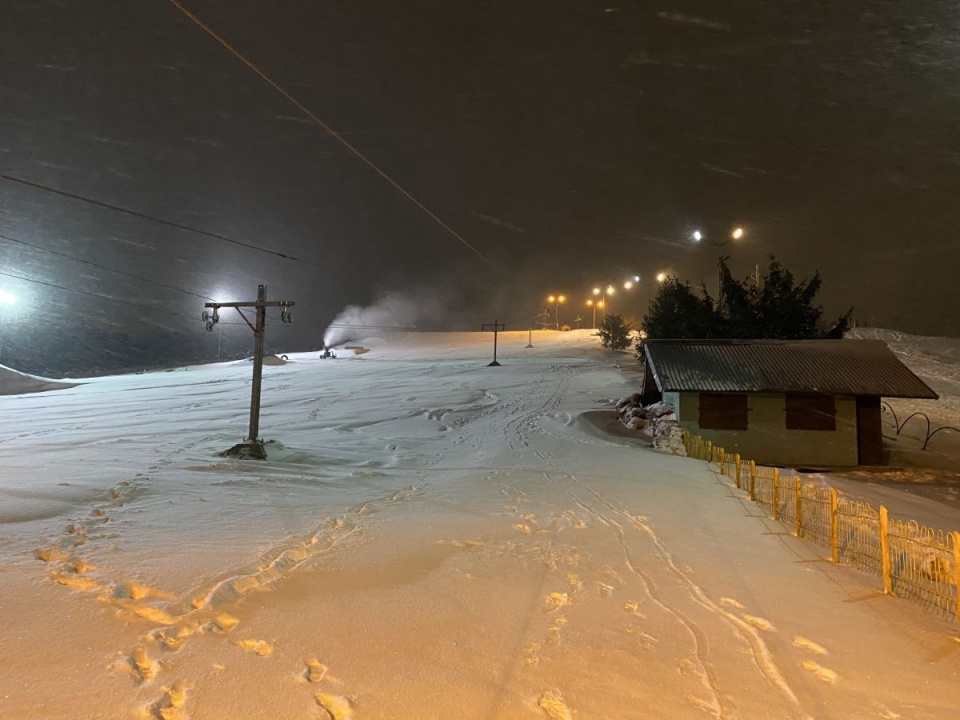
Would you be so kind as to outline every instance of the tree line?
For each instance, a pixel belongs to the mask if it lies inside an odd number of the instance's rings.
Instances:
[[[823,324],[823,308],[814,302],[823,282],[818,271],[809,279],[799,280],[772,256],[767,270],[761,275],[739,280],[732,276],[726,258],[719,259],[720,283],[718,297],[713,299],[702,282],[697,289],[676,277],[668,277],[661,285],[641,323],[641,340],[636,344],[639,353],[643,338],[656,339],[788,339],[841,338],[851,324],[853,308],[831,322]],[[619,350],[629,348],[631,332],[635,329],[621,316],[608,314],[597,328],[603,347]]]

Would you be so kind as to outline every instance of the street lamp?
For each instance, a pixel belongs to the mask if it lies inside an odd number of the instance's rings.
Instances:
[[[610,305],[611,309],[609,314],[613,314],[613,297],[616,292],[616,288],[612,284],[608,284],[605,293],[607,297],[605,302]]]
[[[655,275],[655,279],[658,284],[661,285],[666,281],[669,276],[666,271],[660,271]],[[647,291],[647,303],[648,313],[652,302],[652,289],[648,284]]]
[[[605,304],[603,299],[601,298],[596,300],[592,299],[588,299],[586,302],[587,306],[592,307],[592,325],[595,330],[596,328],[596,311],[598,307],[603,309]]]
[[[745,234],[745,229],[741,226],[736,226],[731,230],[728,238],[721,240],[712,240],[708,238],[699,230],[695,230],[691,236],[694,242],[699,242],[705,239],[710,244],[718,249],[718,303],[722,303],[723,282],[722,278],[721,259],[720,248],[735,240],[741,240]]]
[[[566,301],[566,296],[562,295],[550,295],[547,299],[548,303],[555,305],[555,318],[557,330],[560,330],[559,315],[559,306]]]
[[[17,300],[16,296],[0,289],[0,355],[2,355],[2,348],[3,332],[6,314],[3,310],[4,307],[14,305]]]
[[[745,234],[745,229],[741,226],[737,226],[732,229],[728,238],[721,240],[713,240],[703,234],[700,230],[696,230],[692,233],[691,237],[694,242],[700,242],[704,240],[711,245],[718,248],[726,245],[734,240],[739,240],[743,238]]]

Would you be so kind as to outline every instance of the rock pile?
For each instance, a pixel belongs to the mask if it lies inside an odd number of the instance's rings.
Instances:
[[[648,439],[653,448],[677,454],[685,454],[684,445],[684,430],[678,425],[674,408],[669,403],[659,402],[645,406],[641,405],[641,396],[637,393],[617,401],[616,408],[618,419],[628,428],[639,433]]]

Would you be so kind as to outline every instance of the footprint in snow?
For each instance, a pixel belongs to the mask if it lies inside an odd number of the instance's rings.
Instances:
[[[793,640],[793,644],[798,647],[810,650],[816,654],[827,654],[828,651],[822,646],[812,641],[801,636],[796,636]]]
[[[766,631],[775,631],[775,629],[771,623],[766,619],[754,616],[744,613],[741,617],[749,624],[759,629]]]
[[[813,673],[819,679],[830,684],[835,684],[838,678],[838,676],[836,672],[828,668],[826,668],[813,661],[804,661],[801,666],[806,670]]]

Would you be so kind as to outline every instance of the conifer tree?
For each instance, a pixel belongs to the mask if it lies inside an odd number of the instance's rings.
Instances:
[[[660,286],[657,296],[653,299],[648,312],[644,317],[642,326],[648,338],[672,338],[689,339],[719,337],[720,325],[720,318],[705,288],[701,287],[700,294],[695,293],[689,284],[674,277],[668,277]]]
[[[642,327],[648,338],[697,339],[724,338],[757,339],[786,339],[841,338],[849,326],[852,315],[852,308],[827,330],[818,330],[823,310],[813,303],[822,283],[819,271],[808,279],[797,282],[792,273],[771,256],[768,269],[762,277],[738,281],[732,277],[725,257],[719,259],[720,279],[720,297],[715,304],[703,285],[697,295],[689,285],[675,278],[669,278],[663,283],[643,320]]]
[[[606,315],[598,326],[596,335],[600,337],[602,347],[614,350],[622,350],[630,347],[630,334],[633,328],[621,315]]]

